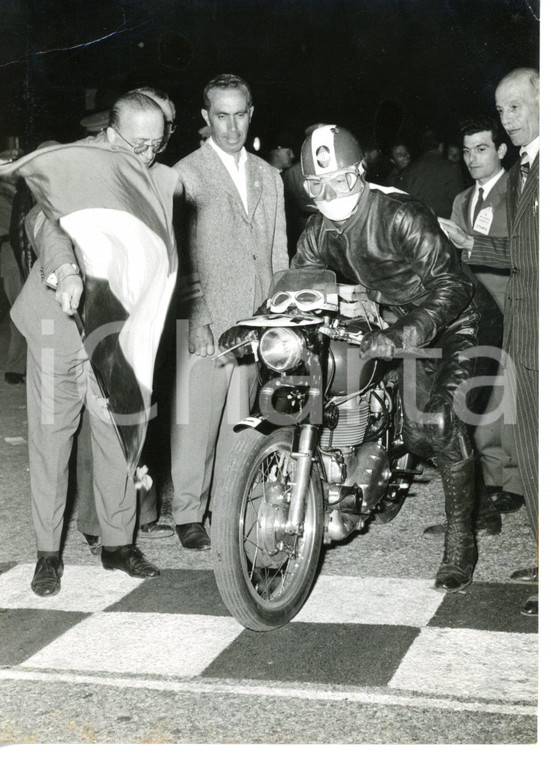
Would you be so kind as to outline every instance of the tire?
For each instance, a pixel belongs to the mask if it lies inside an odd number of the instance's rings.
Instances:
[[[266,437],[250,428],[241,433],[228,462],[223,476],[217,486],[212,512],[212,526],[211,535],[214,572],[219,591],[226,608],[242,626],[257,631],[273,630],[290,622],[304,605],[315,579],[323,539],[323,495],[317,467],[313,466],[308,491],[303,536],[289,536],[282,531],[287,516],[288,502],[283,495],[287,493],[294,460],[290,458],[294,428],[277,429]]]
[[[385,494],[377,506],[377,511],[374,515],[374,523],[389,523],[397,516],[401,509],[409,492],[410,487],[414,479],[414,475],[409,473],[407,474],[396,474],[391,477]],[[390,466],[392,470],[414,470],[414,457],[409,453],[404,453],[400,456],[391,457]]]

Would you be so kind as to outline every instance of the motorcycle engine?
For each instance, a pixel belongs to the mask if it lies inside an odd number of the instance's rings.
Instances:
[[[339,412],[337,425],[333,429],[323,427],[320,437],[320,448],[323,453],[324,466],[333,492],[330,497],[330,501],[339,502],[341,510],[365,513],[369,512],[384,495],[391,473],[388,453],[378,440],[386,428],[388,417],[385,391],[382,386],[376,386],[362,396],[356,396],[344,402],[335,396],[332,400]],[[355,485],[357,491],[361,490],[361,495],[347,492]]]
[[[338,405],[338,422],[336,427],[332,430],[326,427],[323,428],[320,438],[320,445],[321,449],[343,448],[357,446],[363,442],[370,413],[370,404],[369,395],[354,397]],[[338,397],[331,400],[338,403]]]
[[[390,463],[386,450],[380,445],[374,442],[369,442],[362,445],[357,451],[354,467],[349,468],[345,485],[356,485],[361,488],[363,496],[361,509],[362,513],[368,511],[376,505],[384,495],[391,475]]]

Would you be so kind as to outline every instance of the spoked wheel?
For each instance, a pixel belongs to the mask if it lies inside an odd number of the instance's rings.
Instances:
[[[313,585],[321,549],[323,530],[323,497],[317,469],[313,467],[308,489],[304,523],[300,535],[288,535],[284,530],[288,515],[291,486],[296,461],[291,457],[293,428],[282,428],[265,437],[251,428],[242,432],[221,480],[217,485],[212,512],[212,528],[211,535],[215,578],[222,598],[230,613],[246,628],[259,631],[274,629],[288,623],[301,609]]]

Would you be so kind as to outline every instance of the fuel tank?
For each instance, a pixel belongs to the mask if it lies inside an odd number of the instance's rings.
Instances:
[[[359,346],[350,345],[344,341],[331,339],[330,344],[328,362],[328,377],[329,385],[326,392],[328,395],[343,396],[355,393],[364,387],[378,382],[384,374],[386,368],[381,360],[373,359],[364,360],[360,358]],[[359,319],[348,322],[346,327],[352,332],[359,330],[365,331],[366,325],[365,319]],[[378,329],[374,324],[372,329]]]

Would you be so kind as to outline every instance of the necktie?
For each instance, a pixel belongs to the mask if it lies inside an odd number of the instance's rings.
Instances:
[[[474,210],[472,223],[474,228],[479,213],[483,205],[484,201],[484,190],[481,186],[479,189],[479,194]]]
[[[530,169],[530,164],[527,153],[524,151],[521,155],[520,174],[520,193],[522,193],[527,180]]]

